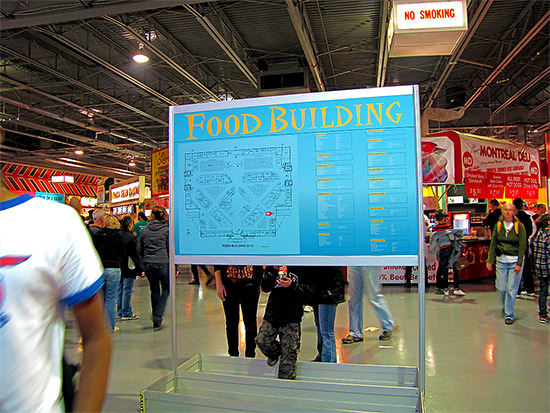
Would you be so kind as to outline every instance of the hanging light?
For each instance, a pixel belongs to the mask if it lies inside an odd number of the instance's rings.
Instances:
[[[131,168],[132,167],[136,166],[136,164],[132,158],[128,164]]]
[[[140,42],[139,45],[138,50],[133,56],[133,60],[139,63],[145,63],[149,61],[149,57],[144,53],[144,44]]]
[[[84,152],[84,151],[80,149],[76,149],[74,152],[74,154],[78,155],[82,155]]]

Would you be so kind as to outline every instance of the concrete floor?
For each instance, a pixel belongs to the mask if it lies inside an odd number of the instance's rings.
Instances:
[[[550,412],[550,325],[539,324],[537,302],[532,299],[521,299],[516,302],[516,324],[509,326],[504,324],[498,297],[491,280],[464,284],[465,297],[446,297],[433,294],[434,287],[426,292],[426,404],[429,412]],[[113,335],[114,351],[109,384],[104,410],[108,412],[139,412],[139,391],[167,373],[170,368],[171,353],[169,305],[165,316],[164,329],[153,332],[151,320],[148,281],[140,278],[136,283],[133,299],[134,311],[140,315],[140,320],[117,322],[121,331]],[[347,334],[348,313],[346,303],[338,306],[336,324],[337,350],[339,363],[358,363],[418,366],[418,297],[416,287],[409,290],[401,286],[390,285],[383,289],[399,328],[389,342],[378,341],[379,332],[366,332],[365,341],[343,346],[339,340]],[[223,310],[214,285],[206,286],[187,285],[192,276],[187,270],[176,281],[178,341],[178,365],[195,354],[226,355],[226,343]],[[304,361],[312,360],[316,354],[316,333],[312,313],[305,313],[302,327],[302,348],[298,359]],[[81,349],[78,344],[78,332],[69,316],[66,343],[69,360],[78,361]],[[365,327],[379,327],[376,316],[365,302]],[[258,313],[260,325],[267,297],[262,293]],[[264,358],[258,350],[257,357]]]

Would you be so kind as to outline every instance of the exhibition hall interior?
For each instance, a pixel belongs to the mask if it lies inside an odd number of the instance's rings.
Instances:
[[[113,215],[134,234],[143,266],[124,255],[120,264],[133,274],[127,290],[121,277],[117,313],[109,319],[113,351],[103,411],[317,411],[550,412],[550,336],[547,307],[550,238],[542,239],[548,231],[550,132],[550,0],[3,0],[0,4],[0,125],[6,134],[0,146],[0,169],[9,192],[75,206],[87,226]],[[288,377],[286,343],[277,355],[264,349],[264,326],[278,325],[277,311],[292,312],[299,298],[298,332],[292,352],[298,363]],[[256,287],[257,349],[250,336],[248,296],[231,332],[227,299],[244,284]],[[148,235],[159,220],[167,227],[166,261],[147,261],[142,230]],[[77,318],[67,310],[64,353],[69,364],[80,365],[83,349]],[[321,298],[317,287],[328,268],[336,269],[343,296],[334,300],[332,289]],[[148,269],[160,262],[165,266],[161,312]],[[0,287],[9,269],[2,264]],[[505,261],[512,270],[503,282]]]

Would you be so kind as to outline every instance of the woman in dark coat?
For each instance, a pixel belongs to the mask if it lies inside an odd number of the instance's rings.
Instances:
[[[226,323],[226,330],[229,356],[239,357],[239,307],[241,308],[243,320],[245,328],[245,341],[246,345],[245,356],[250,358],[254,358],[256,345],[255,341],[257,333],[257,312],[260,290],[260,285],[263,275],[263,271],[262,266],[253,266],[249,265],[241,266],[215,266],[214,271],[216,282],[216,288],[218,297],[222,300]]]
[[[336,352],[336,345],[334,329],[337,305],[345,301],[344,281],[342,267],[324,266],[317,267],[289,267],[289,271],[295,272],[299,277],[304,276],[308,278],[313,286],[313,293],[309,300],[306,296],[306,303],[312,305],[314,310],[315,322],[317,329],[317,346],[318,354],[314,361],[329,362],[337,363]]]
[[[138,314],[134,314],[131,304],[131,300],[135,282],[137,276],[141,275],[144,271],[141,258],[138,251],[138,242],[136,237],[131,231],[134,221],[131,216],[124,216],[121,221],[121,234],[125,248],[125,253],[121,265],[121,279],[119,285],[117,308],[118,306],[117,317],[123,321],[130,320],[135,320],[139,318]]]

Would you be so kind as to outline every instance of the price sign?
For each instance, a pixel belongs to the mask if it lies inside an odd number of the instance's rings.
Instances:
[[[465,170],[465,187],[466,195],[471,198],[484,198],[488,197],[488,190],[486,182],[486,176],[485,172],[479,171],[475,171]]]
[[[506,175],[501,173],[487,172],[487,180],[488,198],[499,198],[499,199],[504,197],[504,191]]]
[[[522,176],[517,175],[507,174],[506,177],[506,184],[505,182],[506,190],[506,196],[509,198],[516,198],[522,196],[523,188],[522,190],[523,181]]]

